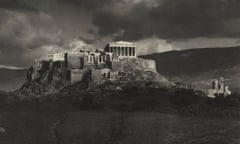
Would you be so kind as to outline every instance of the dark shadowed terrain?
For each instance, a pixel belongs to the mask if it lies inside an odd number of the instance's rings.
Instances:
[[[42,110],[42,105],[29,108],[25,107],[25,109],[18,109],[14,111],[1,111],[0,116],[2,117],[0,121],[2,126],[6,129],[7,133],[0,134],[1,144],[24,144],[28,143],[41,144],[76,144],[80,143],[89,144],[113,144],[117,143],[132,144],[154,144],[158,143],[167,144],[171,144],[190,143],[188,144],[202,143],[221,144],[232,143],[236,144],[240,142],[239,131],[240,133],[240,123],[239,119],[212,118],[200,117],[180,116],[169,114],[151,111],[126,112],[110,111],[71,111],[60,113],[56,111]],[[51,109],[53,106],[47,107]]]
[[[194,92],[190,90],[180,90],[169,91],[166,89],[143,89],[135,87],[129,87],[120,92],[110,91],[80,92],[76,89],[63,90],[63,92],[55,95],[44,96],[39,98],[31,98],[22,100],[13,95],[2,92],[0,96],[1,100],[0,105],[0,138],[1,144],[77,144],[81,143],[88,144],[117,144],[121,143],[128,144],[154,144],[158,143],[167,144],[178,144],[182,143],[193,144],[197,143],[222,144],[231,143],[236,144],[240,142],[240,115],[239,111],[240,107],[240,102],[239,95],[232,96],[228,98],[210,99]]]

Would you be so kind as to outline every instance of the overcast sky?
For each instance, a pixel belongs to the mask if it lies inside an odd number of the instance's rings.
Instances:
[[[240,42],[240,0],[0,0],[0,65],[19,66],[30,66],[35,58],[44,58],[48,52],[54,51],[75,50],[82,47],[97,48],[102,48],[108,41],[124,40],[137,42],[139,48],[138,52],[141,54],[147,54],[155,52],[160,52],[172,50],[179,50],[193,48],[220,47],[237,46]]]

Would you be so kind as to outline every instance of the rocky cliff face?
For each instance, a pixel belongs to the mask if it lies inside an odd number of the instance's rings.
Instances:
[[[156,66],[155,60],[145,59],[138,58],[134,58],[132,59],[121,59],[119,62],[115,62],[112,66],[112,70],[115,71],[138,71],[136,70],[143,71],[151,71],[155,72],[157,71]]]
[[[61,90],[61,89],[69,85],[70,85],[70,83],[66,78],[66,70],[61,68],[56,68],[53,70],[48,70],[38,73],[38,76],[34,79],[23,84],[21,88],[14,92],[21,96],[36,96],[44,94],[60,92],[58,91]]]
[[[137,59],[123,59],[118,62],[118,65],[113,63],[113,68],[107,69],[102,69],[88,68],[85,78],[80,81],[86,83],[87,87],[91,87],[103,84],[108,81],[113,81],[126,84],[129,82],[139,81],[148,82],[153,82],[155,85],[155,87],[170,86],[173,84],[167,80],[167,79],[156,72],[155,62],[152,60],[147,60],[141,59],[135,58]],[[23,85],[20,89],[15,92],[22,96],[33,96],[51,93],[56,93],[65,88],[71,85],[73,85],[76,83],[71,83],[69,79],[68,80],[69,69],[62,67],[54,67],[50,69],[46,68],[37,70],[39,71],[30,69],[31,73],[38,73],[34,74],[34,79],[30,80]],[[107,75],[105,74],[109,74],[109,78]]]

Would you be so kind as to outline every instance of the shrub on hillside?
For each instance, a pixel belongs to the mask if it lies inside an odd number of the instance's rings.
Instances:
[[[196,93],[194,90],[190,89],[177,89],[177,90],[173,92],[170,96],[170,100],[171,104],[175,105],[176,106],[189,106],[198,104],[202,104],[205,103],[206,99],[206,97],[201,96],[197,94]]]
[[[217,105],[221,106],[234,107],[239,107],[240,105],[240,94],[236,93],[233,93],[232,95],[225,97],[222,95],[217,96],[214,100],[214,104]]]

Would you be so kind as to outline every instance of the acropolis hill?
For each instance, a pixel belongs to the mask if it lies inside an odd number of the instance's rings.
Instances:
[[[29,86],[35,91],[34,85],[44,85],[44,87],[39,88],[39,93],[53,91],[57,91],[66,85],[75,84],[73,83],[82,82],[93,83],[96,85],[102,84],[107,81],[119,81],[123,82],[132,81],[147,81],[168,83],[167,79],[159,75],[156,71],[156,64],[154,60],[144,59],[138,58],[136,52],[137,47],[135,43],[128,42],[124,41],[119,41],[115,42],[111,42],[106,45],[104,49],[89,50],[85,49],[81,49],[80,51],[76,52],[48,53],[48,60],[35,60],[34,65],[30,67],[29,71],[27,73],[27,83],[21,88],[29,91]]]

